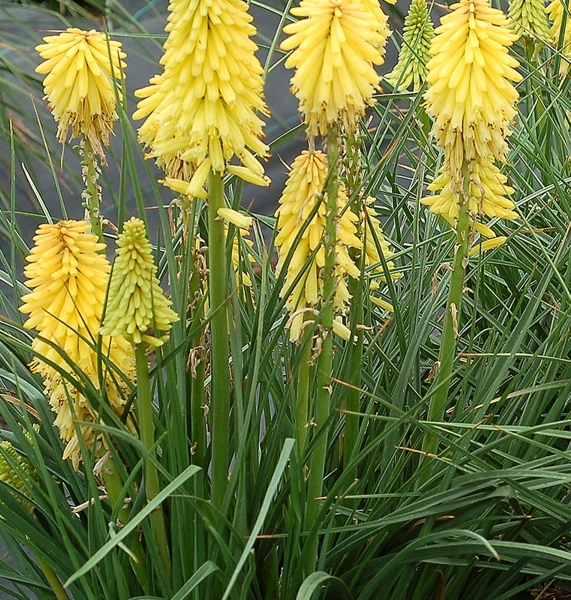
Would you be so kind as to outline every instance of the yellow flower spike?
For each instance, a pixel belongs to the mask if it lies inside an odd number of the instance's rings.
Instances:
[[[291,9],[292,14],[303,19],[284,26],[284,32],[290,36],[281,43],[281,50],[292,51],[284,66],[296,69],[291,81],[291,89],[299,101],[299,110],[304,116],[310,136],[325,135],[329,125],[342,120],[347,130],[355,130],[357,118],[363,115],[366,107],[373,104],[373,93],[379,89],[380,76],[373,67],[384,63],[384,49],[389,33],[386,16],[381,10],[377,0],[301,0],[299,7]]]
[[[552,0],[546,8],[547,15],[552,23],[549,33],[549,38],[555,47],[559,48],[562,26],[565,19],[565,27],[561,49],[561,58],[559,71],[561,75],[565,75],[569,70],[571,59],[571,20],[569,13],[571,6],[568,0],[564,4],[563,0]]]
[[[116,257],[110,284],[105,318],[101,331],[101,335],[123,336],[133,344],[147,343],[152,347],[160,346],[165,340],[148,333],[149,327],[168,334],[172,324],[180,318],[170,307],[171,303],[164,295],[156,275],[157,268],[153,260],[151,245],[147,237],[144,222],[135,216],[124,224],[123,232],[118,236]]]
[[[135,93],[141,100],[134,115],[136,119],[147,118],[139,130],[139,137],[168,177],[189,180],[193,173],[208,159],[214,172],[225,174],[230,160],[236,155],[246,173],[239,169],[235,174],[258,184],[267,185],[267,179],[263,179],[263,167],[254,156],[267,157],[268,147],[261,139],[263,122],[257,113],[269,114],[263,99],[263,68],[255,56],[257,45],[250,39],[256,32],[246,3],[241,0],[171,0],[167,27],[168,37],[164,45],[165,52],[160,61],[164,68],[164,72],[150,80],[151,85]]]
[[[510,132],[510,125],[516,113],[515,105],[519,94],[511,82],[519,82],[523,77],[515,70],[519,65],[518,61],[509,55],[508,48],[517,38],[508,28],[508,20],[501,11],[490,7],[488,0],[463,0],[450,7],[452,12],[443,17],[431,45],[432,57],[427,66],[429,88],[425,94],[427,112],[434,117],[433,135],[439,145],[445,149],[446,167],[456,187],[461,184],[461,169],[463,161],[470,162],[478,157],[486,159],[490,156],[504,162],[507,151],[506,137]]]
[[[426,0],[412,0],[404,24],[402,43],[397,64],[391,73],[385,76],[385,80],[391,84],[396,91],[405,91],[411,87],[415,91],[419,90],[425,82],[427,73],[427,66],[430,56],[430,45],[434,35],[434,28],[430,17]]]
[[[19,311],[30,315],[23,327],[38,330],[39,336],[33,340],[32,349],[36,356],[30,365],[32,371],[41,375],[50,404],[57,415],[55,423],[59,428],[61,438],[68,444],[64,456],[71,458],[75,467],[79,464],[79,447],[76,436],[75,421],[93,422],[96,418],[86,399],[62,375],[58,369],[77,378],[76,372],[81,372],[87,376],[97,390],[105,388],[108,401],[117,413],[122,411],[129,386],[118,373],[134,380],[134,358],[131,346],[122,338],[103,337],[100,341],[102,353],[118,372],[108,373],[110,367],[104,366],[104,382],[99,382],[100,360],[95,349],[98,339],[101,315],[109,278],[110,265],[102,251],[105,247],[94,234],[89,233],[90,225],[84,221],[66,220],[55,224],[43,224],[38,228],[24,273],[27,278],[27,286],[33,290],[22,297],[23,304]],[[91,430],[83,428],[88,448],[95,438]]]
[[[118,117],[116,110],[116,94],[121,94],[121,81],[125,78],[124,71],[126,64],[123,60],[126,56],[121,50],[121,42],[109,40],[106,34],[94,30],[86,31],[76,28],[68,28],[65,32],[43,38],[45,43],[37,46],[36,50],[45,61],[36,68],[36,72],[46,76],[44,80],[44,91],[51,110],[58,125],[57,136],[60,142],[65,143],[69,127],[72,127],[72,137],[83,135],[89,140],[95,152],[104,158],[103,146],[109,146],[109,135],[112,130],[113,123]]]
[[[303,151],[293,163],[277,212],[277,226],[276,246],[278,250],[277,272],[284,268],[289,252],[293,252],[287,268],[282,295],[292,287],[300,272],[308,265],[304,273],[287,298],[286,306],[291,315],[296,315],[288,321],[291,340],[297,340],[303,328],[303,323],[306,316],[304,309],[318,306],[323,285],[321,271],[326,263],[323,242],[327,216],[322,194],[328,170],[326,155],[319,151]],[[338,203],[340,217],[337,224],[336,267],[337,286],[334,301],[336,309],[342,313],[351,297],[344,280],[346,276],[359,277],[359,271],[348,255],[347,248],[361,248],[362,244],[356,235],[358,216],[346,208],[347,198],[342,185],[339,190]],[[304,230],[299,241],[295,244],[296,237]],[[306,223],[313,212],[311,221]]]

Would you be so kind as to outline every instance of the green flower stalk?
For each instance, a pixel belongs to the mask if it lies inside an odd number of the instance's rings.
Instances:
[[[149,328],[167,333],[179,317],[170,307],[170,301],[166,299],[156,276],[156,266],[153,260],[151,246],[146,234],[145,224],[140,219],[133,217],[126,222],[117,242],[118,249],[108,293],[107,311],[101,331],[103,335],[123,336],[134,345],[137,375],[137,399],[138,417],[141,441],[148,453],[145,462],[145,488],[148,502],[160,493],[158,473],[153,461],[156,454],[149,367],[146,356],[148,344],[152,349],[163,344],[166,338],[149,333]],[[171,573],[171,565],[163,511],[159,508],[151,514],[151,526],[156,539],[163,564],[169,578]]]
[[[404,23],[403,36],[397,64],[389,74],[385,76],[385,80],[397,91],[401,92],[411,88],[415,91],[420,90],[426,80],[427,70],[427,64],[430,57],[430,45],[434,36],[434,27],[431,21],[426,0],[412,0]]]
[[[490,6],[488,0],[463,0],[451,6],[451,12],[443,17],[431,45],[432,58],[429,62],[427,80],[430,85],[425,95],[427,111],[434,119],[432,134],[444,151],[444,163],[440,173],[429,189],[441,192],[434,197],[423,200],[433,213],[441,215],[456,229],[456,245],[439,356],[439,369],[435,378],[427,416],[429,421],[442,419],[448,402],[448,395],[456,354],[457,339],[461,329],[460,323],[465,272],[474,229],[485,237],[495,237],[495,233],[486,225],[480,222],[481,214],[509,219],[516,218],[515,206],[508,196],[514,191],[506,185],[506,179],[495,165],[495,161],[505,161],[508,147],[506,140],[516,113],[517,91],[511,82],[521,81],[522,77],[515,69],[520,65],[509,53],[509,47],[517,37],[509,30],[507,18],[501,11]],[[429,455],[437,450],[436,438],[427,435],[422,449]]]
[[[263,98],[263,69],[255,54],[257,47],[251,38],[256,32],[246,3],[241,0],[171,0],[169,7],[168,37],[164,45],[165,53],[160,62],[164,67],[164,72],[150,80],[151,85],[135,94],[141,98],[133,118],[147,118],[139,130],[139,137],[165,172],[167,185],[189,198],[198,197],[208,201],[208,262],[212,369],[211,404],[210,413],[212,440],[212,498],[215,505],[221,507],[227,483],[229,463],[229,427],[230,395],[227,300],[229,296],[226,259],[226,239],[223,220],[219,218],[218,211],[225,208],[223,177],[229,173],[256,185],[268,186],[269,182],[260,159],[268,155],[269,148],[262,140],[264,123],[258,114],[269,114]]]

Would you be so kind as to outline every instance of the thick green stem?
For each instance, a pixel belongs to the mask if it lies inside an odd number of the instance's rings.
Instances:
[[[344,470],[348,472],[348,467],[354,455],[359,429],[359,415],[349,413],[358,413],[360,409],[361,383],[363,352],[363,329],[356,329],[355,325],[362,324],[364,318],[362,280],[352,278],[349,282],[349,291],[352,297],[351,318],[351,331],[355,330],[356,342],[350,341],[350,356],[348,362],[348,371],[346,379],[349,385],[345,394],[345,405],[346,411],[343,444],[343,460]],[[352,479],[357,478],[357,470],[352,468]]]
[[[335,269],[336,261],[336,243],[339,148],[336,131],[331,127],[328,132],[327,149],[329,173],[326,188],[327,221],[324,239],[325,265],[323,272],[323,295],[320,316],[320,345],[317,366],[317,389],[315,397],[315,411],[314,434],[316,441],[311,457],[308,484],[308,494],[305,517],[305,528],[311,527],[316,521],[320,508],[328,438],[326,424],[330,414],[333,354],[332,339],[332,331],[334,315],[334,299],[336,287]],[[318,534],[308,539],[309,548],[306,553],[305,571],[308,575],[316,569],[318,546]]]
[[[191,423],[190,428],[193,447],[192,452],[192,462],[204,469],[204,461],[206,450],[206,427],[205,406],[206,402],[204,385],[205,379],[206,352],[205,347],[204,332],[202,328],[193,337],[193,346],[188,366],[189,387],[191,395]],[[198,250],[194,248],[190,250],[194,267],[192,271],[189,288],[191,305],[190,322],[194,324],[201,323],[204,317],[204,306],[201,300],[201,293],[203,284],[201,274],[202,270],[201,265],[202,256]]]
[[[208,247],[209,291],[210,309],[212,316],[210,324],[211,332],[211,404],[210,408],[212,447],[212,504],[218,508],[222,506],[228,482],[229,454],[229,432],[230,390],[227,307],[228,291],[224,221],[217,214],[218,209],[224,207],[224,192],[222,176],[212,171],[209,178],[208,221]]]
[[[82,172],[85,188],[82,196],[85,202],[85,206],[89,215],[92,231],[98,238],[100,242],[103,238],[101,220],[100,215],[100,202],[101,190],[98,184],[99,170],[98,164],[90,142],[87,138],[84,138],[82,146],[83,159],[82,164]]]
[[[360,408],[363,344],[363,330],[356,327],[364,322],[363,291],[364,283],[362,279],[350,278],[348,287],[351,297],[350,322],[351,331],[355,332],[356,340],[350,340],[348,348],[348,370],[345,375],[345,379],[349,385],[346,391],[344,401],[344,408],[348,411],[345,415],[345,423],[340,451],[343,461],[343,468],[348,480],[357,478],[356,466],[352,468],[350,473],[348,468],[355,451],[359,429],[360,417],[356,414],[349,414],[359,412]],[[359,137],[354,133],[347,135],[345,142],[346,152],[348,194],[354,197],[351,207],[352,212],[359,217],[361,213],[365,209],[362,194],[362,182],[361,178],[362,162]],[[350,249],[350,256],[363,269],[362,259],[365,250]],[[360,229],[361,238],[365,246],[365,225],[361,222]]]
[[[41,558],[37,557],[38,563],[55,596],[59,600],[71,600],[60,581],[54,572],[48,564]]]
[[[156,456],[153,417],[153,411],[148,363],[146,353],[146,346],[144,342],[135,345],[135,359],[136,357],[138,416],[141,442],[147,451],[144,468],[145,492],[148,503],[159,494],[160,490],[158,472],[153,460]],[[167,577],[171,579],[171,565],[163,510],[161,505],[150,514],[151,527]]]
[[[110,455],[106,461],[103,471],[103,477],[105,482],[105,486],[109,501],[112,507],[115,507],[120,498],[123,491],[123,482],[117,470],[114,458]],[[139,540],[137,536],[133,535],[131,537],[130,549],[136,557],[131,563],[136,574],[143,588],[146,589],[148,583],[148,579],[145,566],[144,554]],[[130,511],[121,499],[123,505],[118,511],[118,520],[122,526],[126,525],[129,519]]]
[[[439,357],[439,368],[434,381],[434,392],[431,397],[427,415],[428,421],[442,420],[448,401],[448,396],[451,378],[455,359],[458,333],[458,326],[460,319],[464,280],[469,247],[470,229],[470,220],[468,211],[470,187],[470,175],[468,167],[465,162],[462,167],[463,185],[463,190],[459,197],[459,214],[457,226],[454,261],[444,322]],[[434,453],[438,443],[434,436],[430,435],[425,438],[424,451],[428,454]]]
[[[309,423],[309,415],[310,373],[311,369],[310,365],[311,357],[312,343],[308,332],[310,328],[306,327],[302,341],[303,353],[299,367],[296,384],[297,429],[297,442],[300,461],[303,461],[303,459]]]

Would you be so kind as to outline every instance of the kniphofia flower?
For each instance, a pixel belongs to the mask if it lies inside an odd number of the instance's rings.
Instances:
[[[341,119],[348,130],[355,130],[357,117],[363,115],[366,107],[373,103],[373,95],[379,88],[380,77],[374,67],[384,63],[384,49],[389,32],[386,15],[381,10],[377,0],[301,0],[299,7],[292,8],[292,14],[302,18],[298,21],[287,25],[283,30],[290,36],[280,44],[284,51],[294,50],[284,64],[288,68],[296,68],[291,81],[292,91],[299,100],[299,110],[304,116],[310,136],[323,135],[331,124],[336,123]]]
[[[141,100],[133,117],[137,119],[148,117],[139,130],[139,136],[168,177],[189,182],[193,175],[193,187],[198,193],[205,183],[210,170],[223,174],[229,172],[260,185],[270,184],[258,159],[267,155],[268,147],[261,139],[263,122],[257,113],[268,114],[263,98],[263,68],[255,56],[257,45],[250,39],[256,32],[247,9],[247,4],[241,0],[171,0],[167,27],[168,37],[164,45],[165,52],[160,61],[164,68],[163,73],[151,79],[150,86],[135,93]],[[229,164],[234,156],[240,161],[241,165]]]
[[[277,213],[277,229],[276,246],[278,250],[277,272],[286,268],[286,272],[282,295],[292,288],[287,297],[286,306],[292,316],[289,323],[291,340],[298,340],[305,321],[310,320],[304,311],[318,306],[323,287],[321,272],[325,265],[325,254],[323,242],[327,216],[323,192],[328,169],[326,155],[319,151],[304,151],[295,160],[289,174]],[[347,198],[341,186],[338,197],[339,220],[337,226],[337,241],[335,249],[337,263],[336,268],[337,286],[334,300],[337,310],[342,312],[351,298],[345,280],[347,275],[358,278],[360,272],[349,256],[348,248],[362,248],[362,243],[356,235],[358,216],[347,208]],[[299,273],[303,273],[298,282],[294,283]],[[291,258],[285,266],[291,251]],[[296,242],[298,234],[301,238]]]
[[[511,20],[510,26],[517,36],[526,38],[533,42],[539,41],[544,43],[551,39],[544,0],[510,0],[508,15]]]
[[[443,216],[452,224],[458,216],[459,195],[462,191],[463,179],[462,169],[464,164],[469,180],[469,210],[473,218],[483,214],[492,217],[515,218],[514,203],[507,197],[514,191],[506,184],[506,179],[494,164],[495,159],[504,162],[508,149],[506,139],[516,112],[517,91],[511,82],[522,80],[521,76],[515,69],[520,64],[508,54],[508,48],[517,37],[508,28],[507,18],[501,11],[490,7],[487,0],[464,0],[451,6],[451,13],[443,17],[431,46],[433,57],[429,62],[427,80],[430,86],[425,95],[427,110],[435,119],[432,134],[444,151],[444,163],[439,176],[429,188],[434,191],[442,190],[438,196],[424,200],[432,212]],[[476,228],[488,238],[494,235],[490,228],[479,223]]]
[[[462,163],[480,157],[486,160],[491,156],[501,161],[505,160],[507,149],[506,137],[510,132],[510,125],[516,113],[515,105],[519,94],[511,82],[519,82],[523,77],[515,70],[519,65],[518,61],[508,54],[508,48],[517,37],[508,28],[507,18],[500,10],[490,7],[488,0],[463,0],[450,7],[452,12],[443,17],[431,45],[432,57],[427,66],[429,71],[427,78],[430,86],[425,95],[427,110],[435,120],[432,132],[439,146],[445,149],[447,165],[453,181],[459,182]]]
[[[571,60],[571,17],[569,13],[571,6],[568,0],[552,0],[546,8],[547,15],[552,23],[550,30],[550,39],[554,46],[561,50],[560,74],[564,75],[568,72]],[[562,33],[562,29],[564,21],[565,25]]]
[[[171,303],[165,296],[156,275],[157,269],[153,259],[151,245],[147,237],[144,221],[133,217],[124,224],[123,232],[118,236],[116,257],[110,284],[106,312],[101,335],[122,336],[134,344],[145,342],[153,347],[160,346],[165,340],[149,332],[149,328],[166,333],[170,330],[172,323],[178,321],[179,317],[170,307]]]
[[[399,53],[397,65],[385,78],[397,91],[403,91],[411,88],[415,91],[419,90],[426,79],[427,71],[427,64],[430,58],[430,45],[434,35],[434,28],[430,18],[426,0],[412,0],[404,23],[402,44]]]
[[[59,428],[60,435],[67,444],[63,458],[71,457],[76,467],[79,461],[80,451],[76,433],[76,421],[92,422],[99,418],[77,386],[72,385],[62,372],[78,378],[79,373],[84,374],[98,391],[105,389],[108,402],[117,413],[122,412],[130,380],[134,380],[134,359],[131,346],[122,338],[98,338],[102,311],[109,277],[110,265],[102,251],[105,247],[94,234],[88,232],[90,225],[84,221],[67,220],[52,224],[41,224],[34,238],[35,244],[28,258],[24,272],[31,292],[23,296],[20,311],[30,315],[24,325],[27,329],[36,329],[39,334],[31,343],[35,356],[30,366],[33,372],[40,373],[44,380],[45,392],[56,415],[55,423]],[[90,428],[82,427],[83,436],[88,446],[93,443],[95,436]],[[101,355],[109,358],[101,368],[101,357],[95,349],[100,342]],[[99,371],[103,372],[104,382],[99,381]]]
[[[72,127],[72,138],[82,135],[89,140],[94,150],[103,158],[103,146],[108,146],[113,123],[118,117],[116,110],[116,97],[121,94],[121,82],[124,78],[125,61],[121,60],[127,56],[121,50],[121,42],[109,40],[106,34],[94,30],[86,31],[76,28],[68,28],[65,32],[43,38],[45,43],[38,45],[36,49],[45,61],[36,68],[36,72],[45,75],[44,84],[45,97],[49,100],[49,107],[58,123],[57,137],[63,144],[66,140],[68,129]]]

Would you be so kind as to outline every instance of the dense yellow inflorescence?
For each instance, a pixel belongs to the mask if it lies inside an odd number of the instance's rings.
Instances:
[[[257,32],[247,11],[247,4],[241,0],[171,0],[167,27],[168,37],[164,45],[165,52],[161,60],[164,71],[150,80],[151,85],[135,93],[141,99],[133,118],[138,119],[147,118],[139,130],[139,137],[169,178],[193,183],[188,195],[204,196],[201,191],[211,170],[221,174],[232,173],[256,184],[266,186],[270,183],[258,158],[267,156],[268,148],[261,138],[263,122],[257,113],[268,114],[263,97],[263,68],[255,56],[257,46],[250,38]],[[241,165],[229,163],[236,156]]]
[[[118,117],[116,110],[116,98],[121,96],[121,83],[124,78],[125,54],[121,49],[121,43],[109,39],[106,34],[92,30],[86,31],[76,28],[68,28],[65,32],[43,38],[45,43],[38,45],[36,49],[44,60],[35,71],[46,76],[44,80],[44,91],[55,119],[58,123],[57,137],[63,144],[66,140],[68,129],[72,127],[72,138],[82,135],[89,140],[94,150],[103,157],[103,146],[108,146],[113,123]]]
[[[358,117],[364,115],[365,108],[373,103],[373,95],[379,88],[380,77],[374,67],[384,63],[384,49],[389,33],[387,18],[376,0],[302,0],[299,6],[291,10],[292,14],[303,18],[286,26],[283,31],[290,36],[280,44],[283,50],[293,50],[284,65],[288,68],[294,68],[295,72],[291,80],[292,91],[299,100],[299,110],[304,116],[310,136],[324,135],[328,127],[341,121],[347,130],[355,130]]]
[[[83,374],[98,391],[105,390],[108,401],[117,414],[122,411],[130,383],[135,378],[133,351],[124,338],[99,337],[100,322],[109,278],[110,266],[104,254],[105,244],[99,243],[96,236],[88,232],[91,226],[87,222],[67,220],[54,224],[43,224],[38,228],[24,272],[31,292],[23,296],[20,311],[29,315],[24,325],[27,329],[36,329],[39,335],[33,340],[32,349],[36,356],[31,364],[32,371],[41,374],[50,403],[57,416],[55,422],[66,445],[64,458],[71,457],[75,466],[79,464],[80,452],[76,428],[76,421],[93,422],[99,418],[83,394],[79,385],[73,385],[62,372],[77,382]],[[81,430],[88,447],[93,444],[95,437],[91,428],[83,426]],[[101,355],[109,358],[107,362],[100,366],[101,359],[96,350],[97,343],[101,345]],[[101,369],[105,381],[100,381],[99,374]]]
[[[504,163],[508,149],[506,139],[515,116],[518,93],[512,83],[523,79],[515,69],[520,65],[507,51],[517,36],[509,30],[507,19],[501,11],[490,7],[487,0],[464,0],[450,7],[452,12],[442,18],[431,46],[432,57],[427,66],[429,71],[427,79],[430,86],[425,95],[427,110],[434,119],[432,134],[445,153],[444,165],[439,176],[429,189],[442,191],[437,197],[423,200],[431,207],[431,211],[443,215],[452,224],[458,215],[458,202],[462,187],[464,165],[470,179],[470,211],[474,219],[481,214],[511,219],[516,218],[515,205],[508,197],[513,191],[493,163],[497,160]],[[494,235],[489,227],[478,225],[483,235]]]

